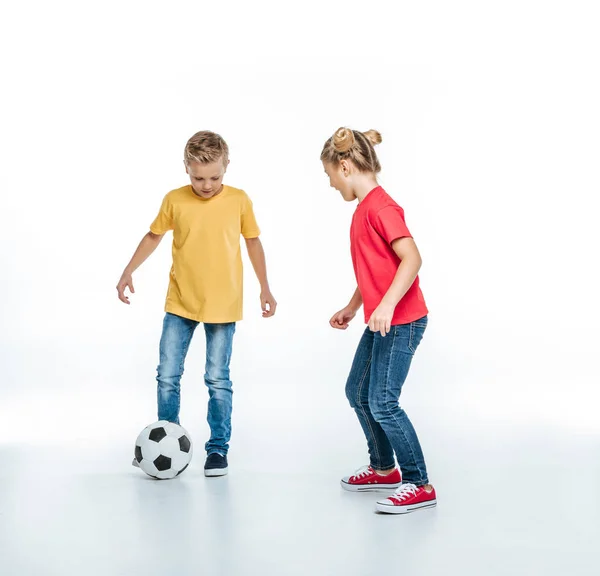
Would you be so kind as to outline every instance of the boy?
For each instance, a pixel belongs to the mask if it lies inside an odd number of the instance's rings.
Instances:
[[[124,293],[126,287],[134,294],[132,274],[154,251],[168,230],[173,230],[173,260],[165,307],[165,315],[160,343],[160,361],[157,371],[158,393],[158,419],[179,423],[180,383],[185,359],[193,333],[199,323],[203,323],[206,335],[206,365],[205,382],[209,390],[208,419],[211,435],[205,446],[207,457],[204,470],[206,476],[224,476],[228,470],[227,456],[231,432],[232,388],[229,368],[236,322],[242,319],[243,285],[240,234],[245,238],[248,254],[261,287],[262,317],[273,317],[277,305],[268,285],[264,252],[259,237],[260,231],[253,212],[252,203],[245,192],[222,183],[229,161],[227,144],[219,135],[208,131],[200,131],[190,138],[185,147],[184,162],[191,184],[169,192],[164,198],[159,213],[139,245],[117,285],[119,299],[126,304],[131,303]]]

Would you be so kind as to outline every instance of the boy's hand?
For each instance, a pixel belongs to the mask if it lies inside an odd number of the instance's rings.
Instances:
[[[275,314],[277,303],[275,299],[269,290],[263,290],[260,295],[262,314],[263,318],[271,317]]]
[[[118,292],[118,298],[123,302],[130,305],[130,299],[124,294],[125,288],[129,288],[130,292],[133,294],[135,292],[132,280],[132,275],[124,272],[117,285],[116,288]]]
[[[384,338],[391,328],[391,323],[395,307],[382,302],[381,302],[377,308],[375,309],[370,318],[368,324],[369,328],[374,332],[380,332],[381,336]]]
[[[332,327],[336,329],[344,330],[348,328],[349,322],[356,316],[356,311],[351,308],[347,306],[333,315],[329,322]]]

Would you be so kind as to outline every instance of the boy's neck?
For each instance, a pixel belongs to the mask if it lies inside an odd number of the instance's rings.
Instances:
[[[208,198],[203,197],[201,194],[197,193],[193,186],[192,187],[192,191],[197,197],[202,199],[205,200],[209,200],[216,197],[217,196],[222,193],[226,185],[222,184],[219,190],[214,194]]]

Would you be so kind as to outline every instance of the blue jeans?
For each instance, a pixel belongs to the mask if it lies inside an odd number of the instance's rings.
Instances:
[[[204,324],[206,336],[206,366],[204,379],[209,392],[208,412],[207,419],[212,434],[205,447],[208,454],[218,452],[227,455],[231,433],[232,387],[229,368],[232,351],[232,344],[236,326],[235,322],[222,324]],[[165,420],[179,424],[180,396],[180,382],[184,369],[184,363],[194,331],[200,323],[166,312],[160,344],[160,363],[157,369],[158,397],[158,420]]]
[[[427,471],[421,447],[416,433],[406,413],[399,405],[399,399],[402,387],[407,377],[413,356],[424,334],[427,324],[427,316],[411,323],[392,326],[390,332],[383,338],[379,332],[374,333],[367,327],[360,341],[346,385],[346,394],[351,406],[355,410],[367,440],[371,467],[376,470],[386,470],[395,467],[394,452],[402,474],[403,482],[420,486],[428,483]]]

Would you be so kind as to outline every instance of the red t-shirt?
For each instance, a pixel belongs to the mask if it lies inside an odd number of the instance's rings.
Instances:
[[[362,296],[366,324],[391,285],[401,261],[391,247],[393,241],[402,237],[412,237],[405,223],[403,210],[385,191],[382,187],[378,186],[369,193],[357,207],[353,216],[351,228],[351,251],[353,264],[358,286]],[[419,286],[418,275],[413,283],[394,311],[392,325],[405,324],[421,318],[429,313]]]

